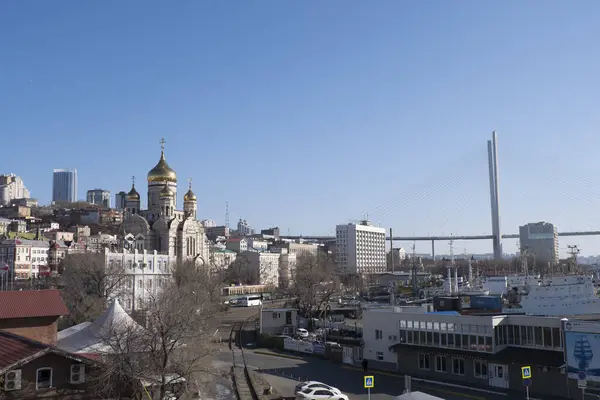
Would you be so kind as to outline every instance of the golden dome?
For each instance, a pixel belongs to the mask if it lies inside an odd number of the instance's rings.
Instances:
[[[193,191],[192,192],[191,187],[186,194],[184,196],[184,202],[193,201],[197,201],[197,198]]]
[[[165,197],[166,196],[171,197],[174,195],[172,190],[166,185],[165,185],[161,191],[160,194],[161,197]]]
[[[154,168],[148,172],[147,179],[148,183],[155,182],[163,182],[167,181],[177,183],[177,178],[176,173],[167,163],[164,156],[164,149],[161,153],[160,160]]]
[[[127,200],[132,201],[138,201],[140,200],[140,196],[138,192],[136,190],[134,185],[133,184],[131,189],[127,194]]]

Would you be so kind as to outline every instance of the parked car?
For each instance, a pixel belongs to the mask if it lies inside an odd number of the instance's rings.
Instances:
[[[323,389],[329,390],[333,392],[341,394],[340,390],[336,388],[318,381],[307,381],[305,382],[299,383],[295,388],[295,393],[301,392],[302,391],[306,389],[322,388]]]
[[[302,328],[298,328],[296,331],[296,335],[300,337],[301,338],[308,338],[309,334],[307,330]]]
[[[307,388],[297,392],[295,396],[296,400],[323,400],[327,399],[330,400],[349,400],[348,396],[338,391],[335,392],[331,390],[318,387],[313,388]]]

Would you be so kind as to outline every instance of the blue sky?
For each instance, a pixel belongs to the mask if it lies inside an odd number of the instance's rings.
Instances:
[[[166,137],[166,158],[179,175],[179,196],[184,194],[187,177],[193,177],[201,216],[223,224],[227,200],[232,222],[242,217],[258,228],[276,225],[293,234],[332,234],[335,225],[366,216],[400,234],[477,234],[490,232],[486,142],[494,128],[498,131],[503,232],[514,233],[522,223],[541,220],[555,222],[561,230],[600,229],[600,185],[597,178],[600,88],[599,23],[600,3],[592,1],[567,2],[385,1],[176,1],[101,1],[17,1],[0,3],[0,133],[10,149],[3,152],[0,172],[21,174],[35,198],[50,201],[52,168],[78,168],[81,198],[87,189],[101,187],[116,192],[129,189],[134,174],[145,193],[145,174],[158,161],[160,137]],[[560,245],[579,244],[584,254],[600,253],[598,237],[569,239]],[[456,244],[470,251],[491,251],[491,242]],[[11,141],[24,141],[26,147],[12,152]],[[514,242],[504,245],[509,252],[517,250]],[[428,251],[429,244],[422,244],[416,251]]]

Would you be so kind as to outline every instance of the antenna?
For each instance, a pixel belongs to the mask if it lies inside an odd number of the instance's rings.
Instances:
[[[579,254],[580,250],[577,245],[568,245],[568,252],[570,256],[569,269],[571,270],[568,272],[574,272],[577,268],[577,255]]]
[[[229,227],[229,212],[228,201],[226,201],[225,219],[225,225],[228,229]]]

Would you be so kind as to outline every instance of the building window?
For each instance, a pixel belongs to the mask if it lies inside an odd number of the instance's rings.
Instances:
[[[452,370],[453,374],[460,375],[464,375],[465,373],[465,368],[464,359],[460,358],[453,358],[453,366]]]
[[[429,354],[427,354],[419,353],[419,369],[428,370],[430,370],[430,358]]]
[[[36,383],[36,389],[52,388],[52,368],[39,368],[41,369],[37,369],[36,376],[37,374]]]
[[[475,378],[488,379],[488,372],[487,363],[483,361],[479,360],[474,360],[474,374]]]
[[[138,288],[142,288],[143,286],[143,280],[139,279],[141,280],[138,280]]]
[[[447,361],[446,356],[438,355],[436,355],[436,365],[435,367],[437,372],[447,372]]]
[[[375,336],[376,340],[382,339],[383,336],[382,331],[383,330],[375,330]]]
[[[382,361],[383,361],[384,357],[384,356],[383,352],[376,352],[376,354],[377,360]]]

